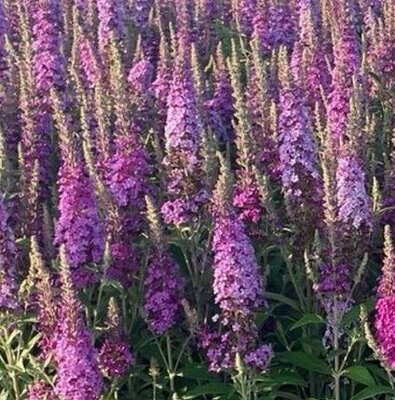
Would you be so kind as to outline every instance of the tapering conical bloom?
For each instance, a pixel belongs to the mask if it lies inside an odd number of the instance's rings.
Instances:
[[[61,306],[59,325],[56,331],[56,340],[55,355],[57,374],[55,385],[55,392],[61,399],[76,400],[99,400],[102,390],[102,378],[99,370],[96,351],[94,347],[92,335],[86,327],[83,317],[82,305],[77,298],[74,288],[65,250],[61,248],[61,281],[62,285]]]
[[[2,198],[0,198],[0,311],[9,310],[14,310],[18,307],[17,294],[18,289],[17,282],[17,276],[16,263],[17,251],[14,234],[9,224],[9,217]]]
[[[108,164],[107,182],[110,190],[115,199],[118,206],[123,207],[131,206],[137,211],[141,211],[144,206],[144,197],[149,191],[149,184],[148,180],[150,169],[146,152],[143,146],[131,136],[122,136],[117,139],[115,146],[115,152]]]
[[[237,323],[239,318],[248,319],[255,310],[263,304],[263,283],[259,273],[259,267],[255,255],[254,249],[247,235],[243,224],[231,206],[232,189],[228,172],[222,166],[222,173],[216,187],[214,198],[214,233],[212,247],[214,255],[214,281],[213,285],[216,303],[220,308],[224,325]]]
[[[336,9],[338,25],[337,27],[338,31],[338,35],[333,42],[333,47],[335,67],[343,66],[345,75],[349,78],[355,75],[360,69],[362,59],[361,56],[361,45],[358,38],[356,28],[353,22],[353,13],[351,4],[353,0],[346,0],[340,4],[340,7]]]
[[[316,227],[320,220],[318,216],[322,214],[322,180],[318,168],[318,150],[312,133],[311,122],[299,90],[293,83],[286,65],[283,65],[284,73],[280,95],[280,114],[279,118],[280,130],[280,157],[282,173],[282,183],[288,212],[293,222],[299,223],[304,226]]]
[[[61,168],[58,181],[60,194],[59,205],[60,217],[56,229],[56,243],[59,245],[64,245],[70,264],[74,284],[79,288],[87,284],[94,276],[93,272],[88,269],[90,263],[97,263],[101,261],[104,250],[104,229],[98,213],[98,208],[95,196],[95,188],[81,160],[66,160]]]
[[[239,171],[238,178],[238,183],[235,192],[233,202],[234,206],[239,210],[239,215],[242,220],[257,223],[260,219],[262,215],[262,207],[259,188],[252,170],[250,169],[243,169]]]
[[[133,112],[133,116],[132,129],[135,135],[144,135],[147,131],[154,118],[152,110],[154,94],[152,88],[152,84],[154,69],[153,65],[149,61],[142,59],[134,64],[130,70],[128,80],[131,96],[131,100]]]
[[[58,15],[56,15],[57,8],[55,0],[45,0],[41,2],[34,0],[32,10],[34,10],[33,19],[34,23],[33,28],[33,49],[34,53],[33,62],[33,66],[38,93],[38,95],[45,95],[47,99],[41,99],[42,101],[49,100],[50,89],[55,88],[63,88],[65,83],[64,81],[65,71],[63,56],[61,52],[61,41],[59,21]]]
[[[263,290],[263,281],[259,273],[259,267],[254,254],[254,249],[246,233],[242,222],[234,211],[231,203],[233,194],[233,184],[229,164],[222,159],[221,172],[215,191],[213,208],[214,230],[212,248],[214,255],[214,279],[213,286],[216,303],[221,312],[212,319],[220,322],[220,330],[214,330],[207,326],[203,326],[198,329],[198,343],[206,352],[209,362],[209,368],[218,372],[225,369],[236,369],[238,356],[251,368],[266,369],[272,357],[270,346],[257,347],[257,332],[252,320],[253,314],[258,308],[264,305]]]
[[[167,101],[167,117],[165,127],[165,138],[166,156],[164,163],[168,171],[168,186],[169,200],[165,202],[162,208],[162,213],[166,223],[177,224],[185,223],[195,215],[201,205],[205,202],[207,195],[198,189],[199,173],[199,151],[202,129],[195,86],[190,63],[190,52],[186,36],[181,35],[179,42],[176,66],[173,79]]]
[[[382,272],[377,293],[378,297],[376,305],[376,315],[375,320],[376,336],[380,351],[387,365],[391,368],[395,368],[395,281],[395,251],[392,240],[392,235],[388,225],[385,230],[384,260],[383,263]]]
[[[328,68],[328,61],[330,58],[327,50],[323,44],[323,38],[319,28],[320,26],[319,19],[315,14],[314,2],[310,0],[303,0],[300,5],[299,12],[299,37],[293,49],[291,62],[293,74],[298,85],[304,89],[306,94],[306,100],[311,110],[314,110],[316,103],[323,104],[322,94],[327,94],[330,88],[331,78]]]
[[[230,142],[233,140],[234,132],[232,122],[234,114],[234,109],[232,91],[229,75],[224,64],[223,55],[218,52],[217,62],[214,74],[215,81],[214,85],[215,85],[212,99],[205,102],[205,106],[207,110],[210,127],[212,128],[214,133],[220,142]]]
[[[147,216],[149,221],[153,246],[152,252],[149,261],[147,275],[144,282],[145,289],[144,312],[147,323],[151,331],[158,335],[162,335],[172,327],[176,322],[179,316],[181,308],[181,300],[182,282],[178,267],[170,254],[161,232],[161,221],[153,203],[150,199],[147,199]]]
[[[1,2],[0,7],[0,79],[4,79],[5,72],[8,70],[8,64],[7,60],[8,54],[5,47],[6,46],[6,42],[7,26],[5,14],[4,6]],[[0,105],[2,98],[1,100],[2,95],[1,90],[0,92]],[[0,91],[1,89],[2,91],[1,85],[0,86]]]
[[[262,297],[263,291],[262,284],[262,280],[259,274],[259,268],[255,256],[254,250],[250,241],[241,222],[234,211],[228,211],[220,209],[215,220],[213,244],[214,260],[214,288],[215,300],[221,309],[225,321],[231,323],[237,321],[239,315],[247,317],[262,304]]]
[[[328,116],[328,125],[336,147],[339,147],[338,142],[344,138],[347,132],[347,125],[350,100],[352,95],[353,79],[359,75],[361,64],[361,50],[356,31],[351,19],[350,8],[346,6],[345,1],[337,12],[341,14],[338,17],[338,35],[333,43],[334,63],[334,67],[332,71],[332,84],[329,95],[327,112]]]
[[[56,4],[55,0],[46,0],[42,1],[34,0],[31,5],[33,25],[32,29],[33,37],[33,43],[32,47],[33,53],[32,65],[33,69],[35,86],[34,90],[35,120],[35,146],[29,150],[33,153],[33,157],[26,157],[26,161],[31,163],[34,156],[39,161],[40,171],[40,181],[43,183],[40,188],[41,195],[45,197],[49,196],[48,186],[50,178],[50,169],[51,141],[50,137],[52,126],[50,90],[55,89],[61,94],[65,87],[65,67],[61,47],[61,41],[59,21]],[[31,170],[34,166],[28,164],[24,166]]]
[[[258,43],[259,47],[259,51],[264,55],[269,55],[271,51],[271,37],[270,6],[268,0],[258,0],[256,11],[252,22],[253,26],[252,39]]]
[[[273,49],[280,48],[278,47],[285,46],[291,49],[296,39],[296,26],[295,17],[292,11],[289,3],[285,0],[278,1],[272,2],[270,10],[270,42]]]
[[[171,157],[181,158],[185,168],[191,168],[196,164],[202,127],[197,106],[196,91],[194,84],[189,58],[189,52],[186,48],[180,48],[172,82],[168,96],[167,101],[168,108],[165,128],[166,148],[168,155],[168,159],[171,164]],[[183,47],[187,45],[180,44]]]
[[[130,70],[128,78],[129,85],[133,95],[141,96],[147,93],[150,89],[152,82],[153,75],[154,69],[153,65],[149,61],[142,59],[134,64]]]
[[[259,44],[256,40],[251,41],[252,49],[252,57],[246,94],[246,98],[247,106],[251,122],[252,135],[256,146],[256,164],[259,169],[274,182],[278,182],[280,179],[279,145],[277,137],[277,112],[275,112],[275,99],[270,89],[269,74],[267,70],[267,66],[262,61],[262,55]]]
[[[39,248],[36,238],[32,236],[31,241],[30,266],[34,275],[35,285],[37,291],[38,321],[38,327],[40,334],[39,346],[41,351],[40,358],[43,362],[49,360],[53,355],[55,344],[54,332],[57,325],[57,304],[53,290],[51,279],[51,277],[45,265],[42,257]]]
[[[372,220],[371,201],[366,191],[365,175],[362,169],[361,163],[357,156],[351,150],[343,149],[339,157],[336,174],[337,188],[337,200],[338,214],[337,218],[342,230],[346,235],[354,233],[357,234],[369,234],[372,228]]]
[[[53,387],[50,386],[47,382],[43,381],[37,381],[30,385],[29,384],[28,395],[28,400],[56,400],[59,398],[55,395]]]
[[[100,368],[104,376],[112,379],[124,376],[134,362],[134,357],[130,349],[130,347],[122,331],[121,322],[119,316],[119,311],[114,299],[112,298],[110,301],[107,318],[107,331],[104,343],[102,345],[98,357]]]
[[[162,335],[172,327],[176,322],[179,316],[181,308],[181,294],[182,282],[180,278],[178,268],[168,251],[162,251],[158,249],[154,249],[150,259],[146,278],[144,283],[145,287],[145,298],[144,311],[146,320],[151,331],[158,335]]]
[[[96,52],[96,50],[90,40],[86,37],[81,37],[79,44],[79,50],[80,70],[82,75],[82,79],[87,88],[93,89],[95,85],[100,77],[100,66]]]
[[[110,43],[112,35],[116,41],[122,40],[126,34],[125,21],[125,13],[123,0],[97,0],[97,5],[99,22],[98,31],[98,36],[99,48],[103,51]]]
[[[169,91],[172,75],[172,65],[169,46],[165,37],[164,33],[161,34],[160,49],[160,55],[156,72],[156,77],[153,83],[152,87],[155,94],[161,125],[165,125],[167,112],[167,98]]]

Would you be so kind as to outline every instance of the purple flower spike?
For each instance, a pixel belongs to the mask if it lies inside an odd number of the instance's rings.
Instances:
[[[56,335],[55,357],[57,372],[57,377],[55,383],[55,392],[61,399],[78,400],[99,400],[102,390],[103,383],[97,360],[97,353],[94,347],[92,334],[87,329],[84,322],[82,306],[77,297],[72,282],[71,272],[67,263],[66,256],[63,248],[61,251],[61,270],[62,292],[61,296],[59,325],[55,333]]]
[[[384,258],[382,270],[382,275],[379,282],[378,293],[377,291],[378,299],[376,305],[376,315],[375,322],[376,336],[380,351],[386,364],[391,368],[395,368],[395,280],[395,254],[391,232],[388,225],[385,230]]]
[[[287,86],[285,85],[280,94],[280,115],[279,119],[280,129],[280,159],[282,168],[282,183],[285,197],[287,204],[288,213],[293,221],[303,221],[310,226],[316,227],[320,220],[318,216],[322,214],[322,199],[323,193],[322,180],[318,168],[318,150],[312,133],[311,122],[308,114],[306,108],[303,103],[303,98],[297,87]]]
[[[146,292],[145,297],[144,311],[146,320],[151,331],[158,335],[162,335],[172,327],[176,322],[179,316],[181,308],[181,299],[182,281],[179,275],[178,268],[171,256],[167,251],[157,249],[152,255],[149,263],[147,276],[144,283]]]
[[[196,92],[193,81],[189,60],[183,57],[187,55],[180,51],[173,79],[167,101],[168,108],[165,129],[166,148],[167,152],[167,158],[178,157],[182,158],[185,168],[190,169],[196,164],[202,127],[199,117],[199,111],[197,107]]]
[[[112,34],[115,40],[122,40],[126,34],[125,19],[125,12],[123,2],[123,0],[97,0],[98,15],[99,19],[98,34],[99,47],[102,49],[106,48],[109,44]]]
[[[129,346],[127,342],[119,338],[107,338],[104,342],[101,348],[98,356],[100,368],[104,376],[111,379],[124,376],[130,368],[130,366],[134,363],[134,359],[133,355],[130,350]]]
[[[47,383],[43,381],[37,381],[30,385],[28,391],[28,400],[55,400],[59,398],[55,395],[53,388]]]
[[[101,261],[104,251],[104,228],[99,216],[97,202],[95,196],[95,188],[82,163],[77,161],[66,162],[61,168],[59,179],[59,186],[60,196],[59,205],[60,217],[57,225],[55,242],[59,245],[64,245],[69,259],[74,284],[79,288],[83,287],[94,278],[94,273],[87,268],[90,263],[97,263]]]
[[[17,293],[18,290],[16,272],[16,263],[17,251],[14,234],[9,225],[9,218],[2,199],[0,199],[0,310],[14,310],[18,308]]]
[[[239,317],[248,318],[257,308],[263,304],[263,283],[259,273],[259,267],[255,257],[254,249],[245,231],[243,224],[230,206],[224,206],[216,205],[213,243],[214,261],[214,287],[215,301],[220,307],[223,321],[226,326],[229,323],[236,323]]]
[[[344,149],[340,156],[336,173],[337,187],[338,220],[342,227],[342,229],[346,235],[351,232],[357,232],[365,234],[370,234],[372,227],[372,220],[371,201],[366,191],[365,184],[365,175],[362,169],[360,160],[351,152]]]

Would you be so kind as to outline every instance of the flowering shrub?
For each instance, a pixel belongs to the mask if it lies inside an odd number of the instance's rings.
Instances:
[[[16,400],[124,400],[128,399],[277,400],[285,399],[386,400],[395,398],[395,111],[395,8],[390,0],[0,0],[0,398]]]

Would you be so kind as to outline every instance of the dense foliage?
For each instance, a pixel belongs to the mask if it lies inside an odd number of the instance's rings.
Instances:
[[[387,0],[0,0],[0,399],[57,400],[139,399],[352,400],[395,398],[395,118],[395,3]]]

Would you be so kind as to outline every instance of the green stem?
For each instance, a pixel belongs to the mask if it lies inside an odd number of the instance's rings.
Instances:
[[[174,375],[175,377],[173,366],[172,354],[171,343],[170,335],[166,333],[166,345],[167,349],[168,365],[168,373],[171,393],[174,394],[175,392]]]
[[[341,400],[340,393],[340,378],[341,374],[340,365],[340,360],[338,352],[339,350],[339,333],[338,320],[337,305],[337,301],[335,297],[334,304],[334,349],[335,353],[334,366],[334,400]]]

